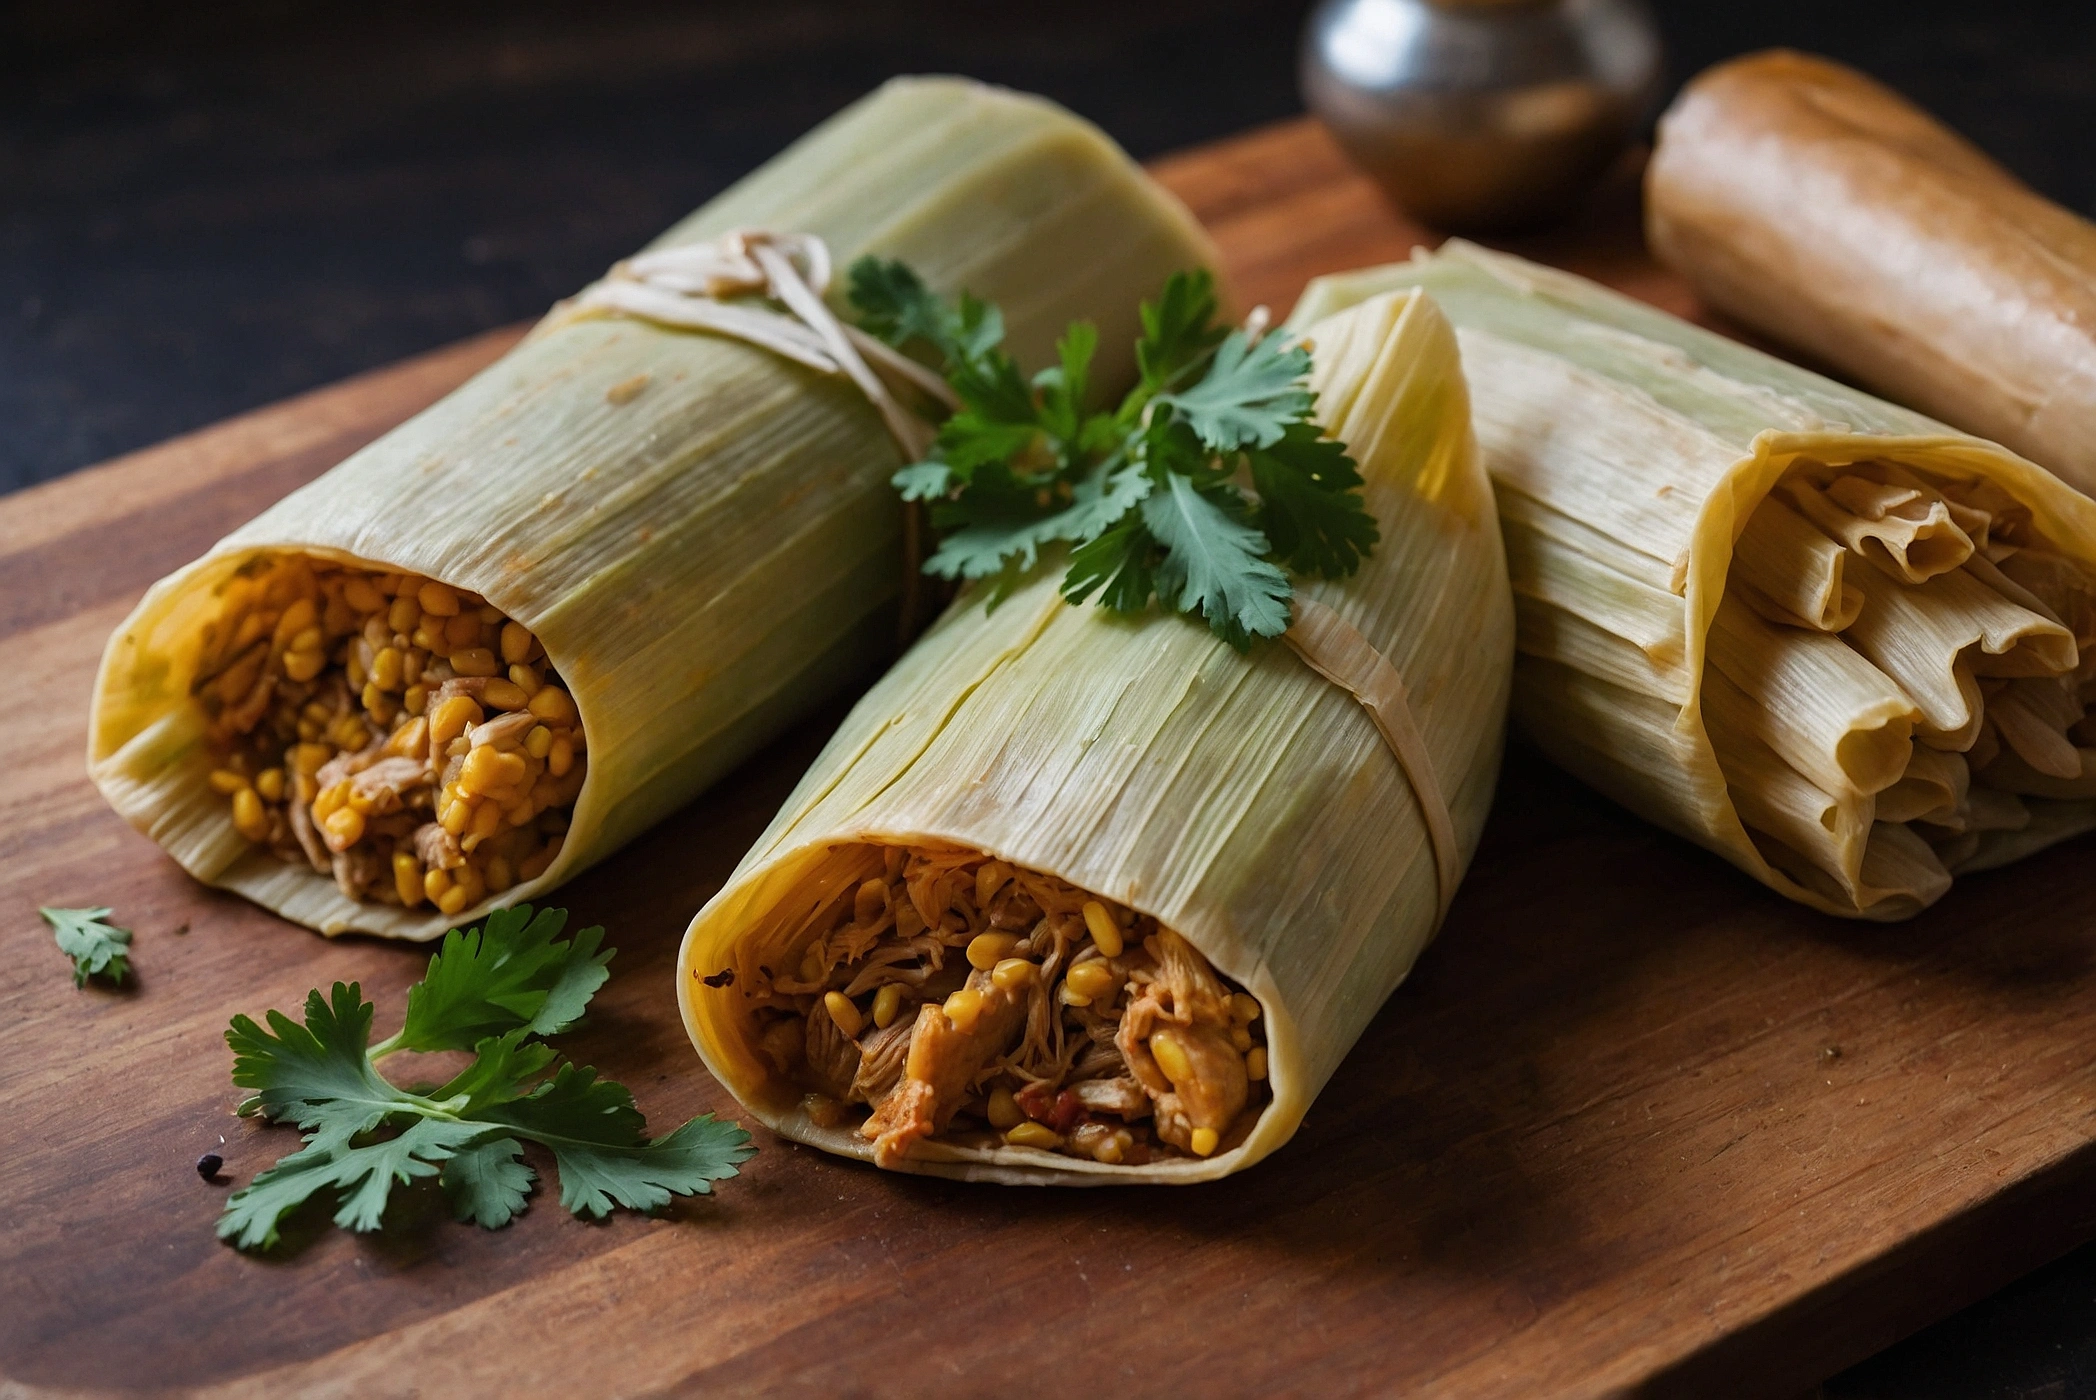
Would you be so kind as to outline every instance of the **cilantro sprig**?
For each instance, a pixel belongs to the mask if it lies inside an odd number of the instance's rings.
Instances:
[[[1067,599],[1134,613],[1156,599],[1169,609],[1202,616],[1214,632],[1238,649],[1287,630],[1293,594],[1290,574],[1347,577],[1377,542],[1378,532],[1360,497],[1361,475],[1341,444],[1324,436],[1313,421],[1309,352],[1282,337],[1220,326],[1213,280],[1204,270],[1173,275],[1156,302],[1143,304],[1136,353],[1140,382],[1112,409],[1088,408],[1098,333],[1088,322],[1073,323],[1058,344],[1058,362],[1028,378],[1003,346],[1004,320],[996,307],[966,294],[945,303],[904,263],[864,258],[851,268],[849,297],[867,331],[902,349],[930,349],[959,401],[924,460],[904,467],[892,480],[907,500],[927,502],[941,542],[924,569],[948,580],[995,579],[992,602],[1006,594],[1052,544],[1072,546],[1062,592]]]
[[[409,989],[404,1024],[393,1036],[371,1043],[375,1007],[354,983],[308,993],[302,1025],[277,1010],[267,1013],[267,1030],[246,1015],[234,1016],[226,1037],[234,1053],[233,1082],[254,1092],[240,1110],[304,1128],[304,1145],[230,1196],[217,1233],[244,1250],[275,1245],[283,1219],[318,1194],[333,1195],[335,1224],[358,1232],[379,1229],[393,1186],[436,1176],[457,1218],[499,1229],[525,1209],[537,1175],[522,1157],[522,1142],[537,1142],[554,1156],[562,1204],[577,1216],[604,1217],[615,1205],[642,1211],[661,1208],[675,1195],[706,1194],[754,1153],[747,1131],[707,1114],[652,1140],[628,1090],[570,1062],[536,1038],[571,1029],[609,975],[599,927],[560,942],[566,911],[521,906],[492,913],[480,929],[449,932],[423,980]],[[378,1072],[377,1061],[399,1051],[473,1050],[474,1062],[441,1086],[399,1087]]]
[[[109,925],[106,921],[113,912],[110,907],[72,909],[40,906],[39,913],[53,929],[57,946],[73,963],[73,974],[76,987],[84,986],[90,977],[99,976],[114,984],[122,984],[131,974],[128,956],[133,931]]]

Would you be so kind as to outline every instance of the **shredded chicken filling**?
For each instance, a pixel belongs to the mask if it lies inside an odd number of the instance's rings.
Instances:
[[[1798,880],[1867,905],[1898,893],[1933,900],[1991,833],[2021,830],[2033,820],[2029,799],[2096,798],[2096,576],[2045,538],[2026,507],[1990,481],[1928,478],[1885,461],[1834,467],[1807,461],[1794,468],[1755,512],[1741,534],[1712,636],[1703,692],[1706,726],[1738,811],[1765,857]]]
[[[1185,939],[1156,921],[1051,877],[968,851],[915,846],[862,848],[874,873],[818,907],[789,943],[799,961],[790,969],[760,968],[740,985],[728,969],[707,980],[750,999],[756,1047],[776,1072],[804,1090],[803,1105],[815,1122],[834,1127],[856,1118],[880,1165],[893,1166],[922,1139],[1035,1148],[1113,1165],[1140,1165],[1170,1157],[1207,1157],[1241,1143],[1267,1100],[1267,1053],[1258,1001],[1225,981]]]
[[[284,861],[330,876],[351,899],[413,907],[428,904],[448,916],[543,873],[559,852],[586,770],[585,740],[576,707],[533,634],[476,595],[409,574],[368,571],[296,554],[259,556],[222,587],[218,617],[205,626],[194,696],[205,712],[217,765],[209,780],[230,801],[235,830]]]

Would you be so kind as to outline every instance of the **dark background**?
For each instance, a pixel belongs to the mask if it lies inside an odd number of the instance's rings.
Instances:
[[[592,3],[139,4],[71,0],[0,10],[0,492],[18,488],[296,392],[540,312],[841,105],[898,71],[956,71],[1046,93],[1094,119],[1141,157],[1297,113],[1293,56],[1306,5],[1239,0],[1070,0],[1053,5],[745,0],[738,4]],[[1773,43],[1817,50],[1863,68],[1912,95],[2056,201],[2096,214],[2096,6],[2085,1],[1659,0],[1676,82],[1716,59]],[[1830,1382],[1823,1393],[1846,1400],[2096,1396],[2096,1247],[2089,1247]]]

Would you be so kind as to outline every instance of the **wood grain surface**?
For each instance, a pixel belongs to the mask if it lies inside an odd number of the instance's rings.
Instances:
[[[391,1026],[428,950],[313,936],[194,883],[106,809],[84,776],[85,700],[103,640],[146,586],[279,495],[438,396],[505,348],[500,332],[0,501],[0,659],[14,725],[0,790],[0,1104],[0,1395],[940,1394],[1788,1395],[2096,1233],[2091,1097],[2096,1091],[2096,902],[2085,840],[1969,880],[1919,920],[1892,928],[1837,922],[1785,904],[1710,856],[1646,827],[1516,747],[1483,848],[1440,939],[1361,1040],[1288,1148],[1249,1173],[1205,1188],[1065,1192],[973,1186],[882,1173],[760,1135],[761,1154],[715,1198],[584,1225],[541,1193],[518,1225],[493,1233],[451,1223],[435,1194],[409,1190],[381,1235],[309,1229],[275,1258],[240,1256],[212,1238],[226,1186],[201,1183],[192,1162],[216,1149],[238,1183],[293,1147],[294,1134],[237,1120],[222,1033],[230,1013],[292,1007],[310,986],[357,978]],[[658,1130],[701,1110],[735,1111],[689,1050],[668,987],[677,937],[790,787],[842,709],[792,735],[560,897],[619,948],[612,981],[569,1050],[632,1086]],[[1394,217],[1313,126],[1296,122],[1165,161],[1157,169],[1215,230],[1246,295],[1284,309],[1309,274],[1403,255],[1426,236]],[[1691,314],[1685,292],[1641,255],[1629,171],[1572,230],[1517,246]],[[107,904],[135,931],[136,989],[76,991],[33,906]]]

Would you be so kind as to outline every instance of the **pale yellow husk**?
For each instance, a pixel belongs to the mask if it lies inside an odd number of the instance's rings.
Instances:
[[[1226,1154],[1136,1167],[1102,1165],[1027,1148],[920,1143],[907,1170],[1012,1183],[1188,1182],[1222,1176],[1264,1157],[1292,1136],[1310,1102],[1433,934],[1439,920],[1435,857],[1413,787],[1362,705],[1276,642],[1239,655],[1195,621],[1154,611],[1129,619],[1060,599],[1061,562],[1052,560],[994,612],[966,594],[856,709],[720,893],[693,919],[679,958],[678,985],[688,1030],[710,1069],[763,1121],[789,1137],[864,1159],[872,1149],[851,1127],[818,1127],[752,1050],[736,992],[699,981],[726,966],[795,965],[778,940],[838,878],[851,843],[941,842],[993,854],[1156,916],[1263,1003],[1273,1099],[1246,1141]],[[1311,330],[1321,413],[1359,459],[1383,540],[1353,579],[1300,585],[1358,629],[1402,674],[1467,865],[1487,813],[1499,764],[1512,658],[1512,606],[1488,484],[1478,464],[1455,337],[1427,297],[1383,297]]]
[[[222,798],[208,790],[202,716],[189,697],[199,633],[224,582],[260,551],[295,549],[346,562],[408,570],[476,592],[537,635],[579,704],[591,761],[565,847],[544,876],[501,895],[502,903],[532,898],[564,881],[685,801],[818,702],[876,666],[894,642],[893,613],[903,574],[901,512],[887,479],[901,459],[879,417],[852,386],[736,341],[624,319],[594,318],[546,328],[461,389],[236,531],[196,563],[156,584],[111,640],[95,688],[89,756],[93,777],[114,807],[195,875],[317,929],[430,939],[496,901],[451,917],[347,900],[326,877],[280,862],[237,837]],[[841,269],[865,252],[906,259],[939,291],[966,289],[1003,305],[1013,350],[1028,367],[1051,362],[1054,338],[1072,318],[1099,323],[1103,382],[1131,376],[1136,305],[1172,272],[1215,261],[1192,217],[1092,126],[1045,101],[959,80],[896,80],[833,119],[664,235],[655,248],[704,240],[750,226],[825,237]]]
[[[1299,324],[1393,289],[1427,289],[1456,324],[1473,393],[1479,441],[1501,509],[1520,624],[1514,717],[1554,759],[1637,812],[1715,851],[1784,895],[1835,914],[1904,918],[1940,896],[1950,883],[1900,827],[1872,822],[1872,802],[1905,762],[1907,728],[1926,721],[1901,692],[1876,693],[1832,635],[1813,647],[1803,627],[1846,627],[1861,648],[1898,624],[1882,595],[1899,587],[1888,572],[1814,544],[1777,510],[1758,517],[1751,545],[1791,556],[1784,568],[1732,568],[1736,546],[1757,508],[1794,464],[1892,462],[1936,483],[1992,482],[2028,509],[2050,545],[2086,567],[2096,567],[2096,504],[2015,454],[1715,335],[1571,275],[1457,241],[1412,261],[1314,281],[1294,315]],[[1982,830],[1993,795],[1974,793],[1974,848],[1951,872],[1994,866],[2096,825],[2096,802],[2025,797],[2031,820],[2019,830]],[[1775,868],[1749,836],[1743,820],[1784,833],[1869,856],[1848,886]],[[1726,595],[1729,576],[1793,590],[1775,602],[1798,623],[1781,668],[1757,662],[1759,618]],[[1925,758],[1886,799],[1888,813],[1911,812],[1960,799]],[[1714,723],[1737,735],[1730,791],[1709,736]],[[1798,776],[1816,767],[1847,780],[1833,799]],[[1946,730],[1959,715],[1954,693],[1938,702]],[[1845,723],[1854,729],[1837,753],[1828,747]],[[1762,692],[1748,697],[1731,682],[1743,675]]]

